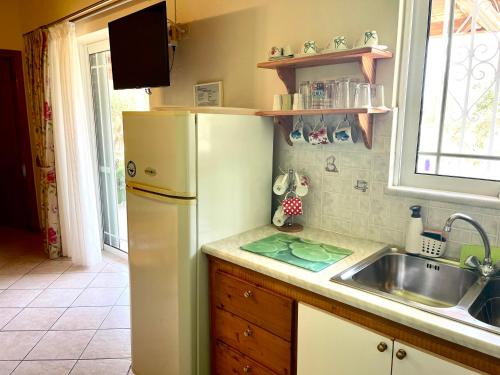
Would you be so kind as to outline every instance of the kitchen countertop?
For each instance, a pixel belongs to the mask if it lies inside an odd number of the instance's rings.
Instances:
[[[353,254],[319,272],[312,272],[301,268],[240,249],[241,246],[277,233],[281,233],[272,226],[268,225],[221,240],[204,245],[201,250],[205,253],[282,281],[363,310],[441,338],[495,357],[500,359],[500,335],[483,330],[449,319],[442,317],[356,289],[330,281],[332,277],[338,275],[352,266],[387,247],[386,244],[355,238],[313,228],[305,228],[302,232],[290,234],[292,235],[353,250]]]

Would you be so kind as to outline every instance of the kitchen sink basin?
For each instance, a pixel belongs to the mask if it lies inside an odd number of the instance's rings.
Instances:
[[[469,309],[469,313],[478,320],[487,324],[500,328],[500,278],[499,278],[489,280],[489,281]]]
[[[476,282],[479,276],[474,272],[454,266],[433,261],[427,259],[400,253],[392,253],[384,255],[370,264],[356,272],[352,276],[352,280],[368,288],[375,289],[390,294],[395,297],[412,301],[426,305],[441,308],[456,306],[471,286]]]
[[[440,259],[431,259],[411,254],[395,249],[385,249],[353,266],[341,274],[332,278],[331,281],[349,286],[435,314],[499,334],[500,334],[500,278],[484,278],[477,272],[467,269],[460,268],[457,263]]]

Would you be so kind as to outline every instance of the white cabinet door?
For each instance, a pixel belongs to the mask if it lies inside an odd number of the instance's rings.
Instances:
[[[395,340],[394,347],[393,370],[392,375],[419,375],[428,374],[451,375],[476,375],[481,373],[473,371],[447,360],[396,341]]]
[[[357,375],[361,374],[380,375],[390,375],[393,347],[393,341],[389,338],[383,336],[326,312],[299,302],[298,315],[297,362],[297,375]],[[378,350],[378,344],[383,351]]]

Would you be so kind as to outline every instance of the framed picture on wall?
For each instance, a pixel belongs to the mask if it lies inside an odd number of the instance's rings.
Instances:
[[[222,81],[216,81],[218,82],[203,83],[194,85],[194,107],[208,106],[212,106],[221,107],[223,104],[223,96]]]

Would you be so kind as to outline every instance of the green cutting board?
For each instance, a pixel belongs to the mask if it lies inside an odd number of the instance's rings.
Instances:
[[[241,249],[297,266],[314,272],[318,272],[346,257],[352,254],[351,250],[341,248],[286,234],[279,233],[245,245],[241,246]]]

